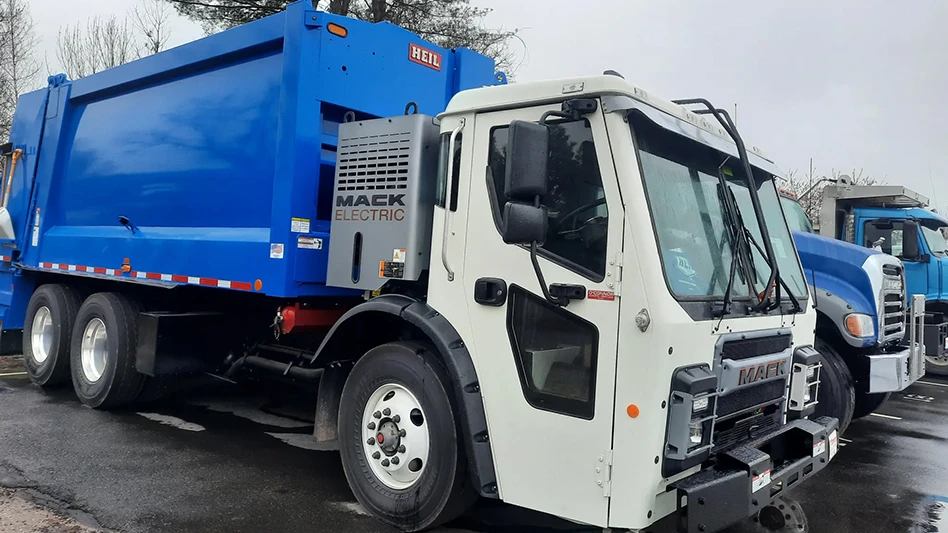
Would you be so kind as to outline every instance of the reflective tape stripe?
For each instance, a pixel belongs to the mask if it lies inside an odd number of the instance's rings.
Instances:
[[[240,282],[210,278],[151,272],[131,271],[128,277],[132,279],[141,279],[166,282],[232,289],[236,290],[253,291],[253,284],[249,282]],[[110,276],[124,277],[122,270],[61,263],[40,262],[38,266],[42,269],[94,274]],[[1,260],[12,261],[12,257],[0,256]]]

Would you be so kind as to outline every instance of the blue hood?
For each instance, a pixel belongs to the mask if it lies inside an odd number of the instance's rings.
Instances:
[[[808,283],[812,286],[838,295],[853,307],[854,311],[871,315],[876,315],[875,297],[869,275],[863,268],[866,259],[873,255],[885,255],[881,252],[842,241],[814,234],[794,231],[793,236]]]

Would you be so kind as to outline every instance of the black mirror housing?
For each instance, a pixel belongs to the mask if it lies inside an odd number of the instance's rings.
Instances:
[[[546,206],[535,207],[531,204],[515,202],[507,202],[504,207],[502,234],[504,242],[508,244],[528,244],[535,243],[542,244],[545,239],[548,229],[548,215]]]
[[[919,226],[917,222],[912,220],[907,220],[903,222],[902,251],[901,258],[910,261],[918,261],[920,257],[919,242]]]
[[[544,196],[547,192],[547,163],[549,151],[549,132],[546,126],[531,122],[517,120],[510,123],[508,135],[508,149],[506,161],[505,188],[505,196],[511,201],[533,203],[535,198]]]

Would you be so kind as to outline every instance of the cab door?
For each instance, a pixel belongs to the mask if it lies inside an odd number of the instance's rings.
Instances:
[[[461,275],[470,321],[473,350],[487,414],[500,494],[505,502],[604,527],[607,523],[609,506],[609,453],[612,447],[616,357],[623,210],[601,110],[577,120],[552,120],[549,125],[548,190],[541,203],[548,208],[548,231],[537,260],[547,284],[555,290],[570,291],[576,296],[565,307],[548,302],[541,290],[528,246],[505,244],[499,229],[503,223],[509,123],[514,120],[537,121],[545,110],[559,109],[559,105],[476,115],[468,200],[467,239]]]

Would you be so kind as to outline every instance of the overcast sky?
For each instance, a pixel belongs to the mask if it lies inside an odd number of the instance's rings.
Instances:
[[[519,29],[528,49],[517,72],[518,82],[600,73],[607,68],[617,70],[632,82],[668,99],[701,96],[728,110],[738,103],[738,126],[747,143],[761,147],[783,170],[806,170],[812,157],[818,174],[829,174],[833,168],[850,173],[853,167],[893,185],[905,185],[934,199],[943,214],[948,203],[948,110],[948,2],[941,0],[916,0],[908,4],[879,0],[768,2],[749,0],[714,2],[655,0],[472,0],[473,4],[493,8],[488,24]],[[97,14],[122,16],[136,0],[29,0],[44,52],[55,69],[55,36],[59,27]],[[200,28],[185,20],[174,19],[173,45],[202,36]]]

